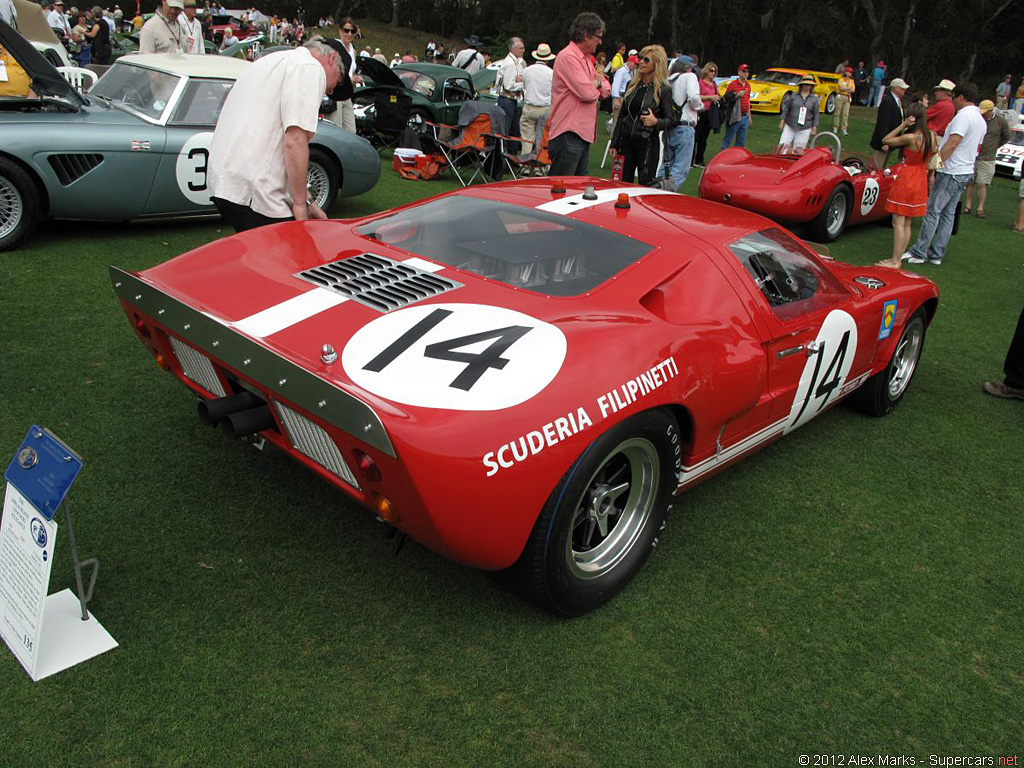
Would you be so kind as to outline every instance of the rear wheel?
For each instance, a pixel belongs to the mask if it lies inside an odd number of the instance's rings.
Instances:
[[[847,187],[839,184],[831,193],[820,213],[813,221],[810,226],[812,237],[821,242],[831,242],[837,239],[844,229],[849,216],[851,201],[851,195]]]
[[[309,151],[309,159],[307,184],[312,202],[327,213],[333,204],[339,190],[340,173],[334,160],[324,151],[312,146]]]
[[[921,307],[912,316],[904,328],[897,343],[893,356],[886,368],[873,376],[851,396],[851,405],[864,413],[874,416],[882,416],[891,412],[900,401],[905,393],[916,370],[923,348],[925,336],[925,310]]]
[[[597,439],[577,460],[552,492],[542,511],[518,562],[507,572],[517,588],[546,609],[564,616],[578,616],[603,604],[619,592],[640,569],[658,540],[676,482],[671,459],[679,448],[678,426],[670,413],[658,410],[641,413],[619,424]]]
[[[34,229],[39,216],[40,204],[38,192],[33,181],[24,170],[10,160],[0,157],[0,251],[10,250],[18,246]]]

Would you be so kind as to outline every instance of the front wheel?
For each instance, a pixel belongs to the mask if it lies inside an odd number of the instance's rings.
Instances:
[[[831,242],[837,239],[845,227],[849,214],[851,203],[851,194],[845,186],[841,185],[833,189],[823,208],[810,227],[813,238],[821,242]]]
[[[665,410],[643,412],[619,424],[597,439],[577,460],[555,488],[541,512],[518,562],[510,570],[511,579],[522,592],[546,609],[563,616],[579,616],[609,601],[640,570],[657,541],[677,482],[672,457],[679,455],[680,437],[675,419]]]
[[[901,334],[892,357],[885,369],[874,375],[851,396],[851,405],[862,412],[874,416],[883,416],[891,412],[900,401],[905,393],[916,370],[923,348],[925,336],[925,310],[921,307],[912,315]]]
[[[23,169],[6,158],[0,158],[0,251],[11,250],[18,246],[34,229],[40,212],[39,194],[33,181]]]
[[[327,214],[334,202],[339,188],[339,172],[333,159],[325,151],[312,146],[309,151],[309,158],[307,184],[312,202]]]
[[[829,95],[826,101],[825,108],[825,112],[830,115],[834,114],[836,107],[836,94],[833,93]]]

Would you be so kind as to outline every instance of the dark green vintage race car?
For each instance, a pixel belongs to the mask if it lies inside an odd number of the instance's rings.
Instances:
[[[237,76],[252,64],[231,57],[164,54],[126,56],[116,62],[86,95],[79,95],[46,59],[13,29],[0,20],[0,44],[22,65],[31,78],[31,94],[0,96],[0,252],[18,246],[42,219],[124,220],[216,214],[207,185],[206,172],[210,142],[221,107]],[[373,188],[380,175],[380,158],[367,140],[322,120],[310,145],[309,181],[315,201],[327,211],[338,195],[353,196]]]
[[[375,99],[380,91],[409,94],[411,101],[410,121],[414,123],[425,121],[455,125],[461,105],[481,97],[473,83],[473,79],[462,69],[442,64],[422,63],[403,64],[393,69],[378,61],[367,57],[359,57],[358,67],[366,82],[364,86],[357,89],[353,97],[358,132],[368,136],[375,116],[374,105]]]

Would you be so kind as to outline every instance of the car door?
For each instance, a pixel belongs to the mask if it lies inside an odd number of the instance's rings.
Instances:
[[[442,101],[439,107],[445,116],[441,121],[452,125],[457,123],[459,111],[465,102],[473,100],[475,93],[472,82],[468,76],[463,75],[449,76],[444,81],[442,91]]]
[[[215,124],[234,81],[192,78],[187,82],[170,114],[166,126],[166,139],[158,171],[145,210],[145,215],[155,216],[213,212],[208,183],[209,150]]]
[[[790,234],[778,228],[770,228],[741,237],[728,246],[736,259],[735,266],[747,290],[756,292],[762,311],[772,421],[785,421],[784,432],[792,431],[818,415],[852,388],[868,370],[876,340],[872,335],[869,320],[856,310],[856,298],[816,255]]]

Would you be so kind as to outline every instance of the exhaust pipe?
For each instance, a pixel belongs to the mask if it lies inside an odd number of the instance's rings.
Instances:
[[[274,428],[275,422],[268,406],[264,404],[257,407],[228,414],[221,423],[225,433],[232,438],[240,438]]]
[[[198,412],[201,423],[210,426],[215,426],[232,413],[252,409],[264,404],[262,399],[250,392],[245,391],[240,393],[209,400],[200,400],[198,404]]]

